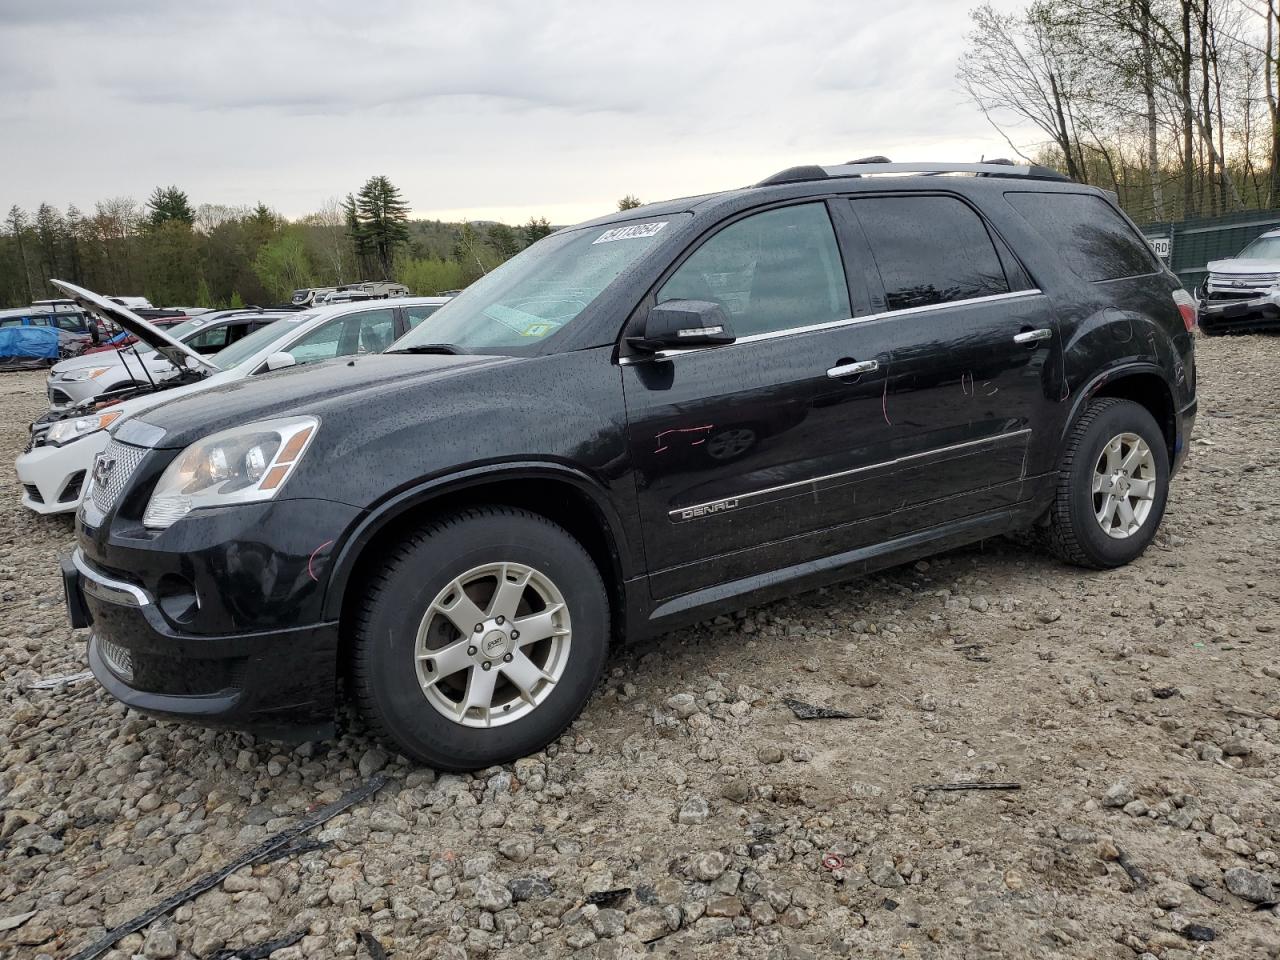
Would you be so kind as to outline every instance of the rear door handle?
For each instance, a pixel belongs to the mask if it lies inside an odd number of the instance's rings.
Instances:
[[[837,379],[873,372],[879,368],[879,362],[873,359],[837,365],[827,370],[827,377]]]
[[[1045,328],[1020,332],[1013,337],[1014,344],[1027,344],[1049,339],[1052,335],[1052,330]]]

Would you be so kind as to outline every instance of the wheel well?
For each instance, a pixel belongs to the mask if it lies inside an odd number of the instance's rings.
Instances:
[[[1176,412],[1173,398],[1167,385],[1160,376],[1150,373],[1131,374],[1106,383],[1093,394],[1091,398],[1112,397],[1129,400],[1138,403],[1148,410],[1161,428],[1171,463],[1175,455],[1176,439]]]
[[[443,493],[387,518],[377,532],[362,548],[345,583],[340,624],[340,672],[345,671],[349,652],[350,625],[354,620],[357,605],[364,592],[363,585],[378,568],[380,559],[410,531],[438,516],[468,507],[497,505],[521,508],[543,516],[562,527],[582,545],[598,568],[609,596],[613,638],[621,637],[625,626],[622,562],[608,520],[590,496],[571,483],[547,478],[523,478],[492,481]]]

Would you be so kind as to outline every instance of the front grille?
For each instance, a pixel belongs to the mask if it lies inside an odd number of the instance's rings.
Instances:
[[[1280,274],[1274,273],[1216,275],[1211,273],[1208,281],[1211,286],[1220,286],[1229,287],[1237,283],[1241,283],[1249,286],[1268,287],[1280,280]]]
[[[1251,299],[1256,297],[1261,291],[1241,290],[1210,290],[1208,296],[1209,301],[1228,302]]]
[[[123,444],[113,438],[95,462],[91,492],[93,503],[98,510],[105,514],[114,506],[120,494],[148,451],[144,448]],[[110,468],[99,472],[99,463]]]
[[[33,501],[37,503],[43,504],[44,501],[37,486],[30,484],[23,484],[24,489],[28,497]]]
[[[50,402],[55,405],[63,405],[71,403],[72,399],[69,394],[62,390],[52,386],[48,386],[47,391]]]

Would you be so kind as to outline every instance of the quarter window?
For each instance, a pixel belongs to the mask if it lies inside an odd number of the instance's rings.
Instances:
[[[407,320],[410,329],[417,327],[420,323],[439,309],[440,304],[424,304],[406,307],[405,310]]]
[[[867,238],[884,287],[887,309],[892,311],[1007,293],[1011,289],[985,224],[972,209],[955,197],[935,196],[866,197],[851,201]]]
[[[656,295],[659,303],[677,298],[718,302],[725,311],[739,337],[847,319],[851,316],[847,284],[832,225],[823,203],[810,203],[762,212],[734,222],[707,240],[676,270]]]
[[[1092,194],[1011,192],[1005,194],[1007,200],[1081,279],[1096,282],[1151,274],[1159,270],[1160,266],[1151,248],[1107,202]]]

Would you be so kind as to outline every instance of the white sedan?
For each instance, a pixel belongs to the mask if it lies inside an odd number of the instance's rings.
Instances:
[[[293,314],[259,329],[212,357],[204,357],[131,312],[73,284],[52,281],[88,308],[103,314],[153,348],[172,365],[174,373],[156,389],[142,388],[127,399],[80,404],[54,419],[34,424],[30,446],[15,462],[26,508],[44,514],[74,511],[87,491],[86,479],[98,454],[105,448],[109,438],[108,430],[126,419],[170,400],[273,370],[356,354],[379,353],[445,302],[443,298],[404,298],[324,307]]]

